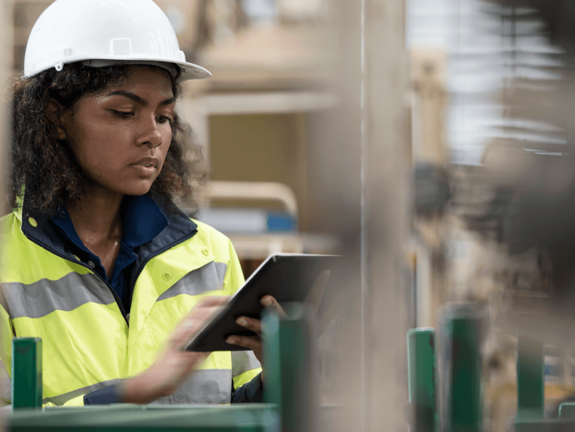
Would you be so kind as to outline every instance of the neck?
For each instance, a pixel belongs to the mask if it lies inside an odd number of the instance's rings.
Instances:
[[[98,188],[91,188],[86,197],[81,201],[72,205],[67,203],[67,208],[75,228],[79,236],[85,244],[122,238],[122,221],[120,215],[120,208],[124,194],[116,193]]]

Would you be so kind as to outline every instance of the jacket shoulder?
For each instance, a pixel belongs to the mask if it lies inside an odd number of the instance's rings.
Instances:
[[[16,227],[19,229],[21,225],[21,211],[15,210],[14,211],[4,216],[0,217],[0,230],[4,236],[9,232]]]
[[[238,257],[230,239],[225,235],[214,228],[202,222],[192,219],[193,222],[197,224],[197,233],[194,237],[204,245],[213,255],[216,262],[221,262],[227,265],[226,275],[224,281],[224,289],[228,290],[228,295],[232,294],[244,284],[244,275]]]
[[[212,241],[221,242],[226,244],[230,241],[228,237],[216,229],[205,223],[195,219],[191,219],[197,226],[198,231],[198,235],[199,235],[203,238],[209,239]]]
[[[193,219],[192,220],[197,226],[198,231],[195,237],[207,246],[213,253],[217,254],[221,253],[228,255],[233,248],[230,239],[222,233],[209,225],[197,220]]]

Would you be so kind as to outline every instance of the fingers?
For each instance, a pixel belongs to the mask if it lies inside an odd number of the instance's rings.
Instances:
[[[261,351],[261,338],[257,336],[242,336],[234,335],[230,336],[226,339],[226,343],[233,345],[237,345],[254,351]]]
[[[237,324],[245,328],[254,332],[259,335],[261,335],[261,321],[258,319],[249,318],[244,316],[240,316],[236,321]],[[280,317],[286,317],[285,313],[275,298],[268,295],[261,298],[261,304],[266,307],[271,308],[277,312]]]
[[[219,296],[209,296],[201,299],[181,322],[193,326],[201,326],[223,307],[229,300],[229,297]]]
[[[171,336],[171,345],[176,349],[181,349],[183,344],[187,343],[220,309],[224,305],[228,302],[229,298],[222,296],[211,296],[202,298],[194,307],[187,316],[182,319]]]
[[[266,295],[260,300],[261,304],[266,307],[275,310],[275,311],[279,316],[283,318],[287,317],[286,313],[284,312],[282,308],[274,297],[269,295]]]
[[[261,321],[257,319],[254,319],[243,316],[240,316],[236,321],[237,324],[245,328],[254,332],[259,335],[261,335]]]
[[[209,297],[204,297],[194,306],[194,310],[196,308],[213,307],[222,306],[226,304],[229,300],[229,297],[225,296],[207,296]]]
[[[183,349],[185,344],[191,339],[200,328],[196,322],[189,320],[182,320],[171,335],[169,343],[172,349],[179,350]]]

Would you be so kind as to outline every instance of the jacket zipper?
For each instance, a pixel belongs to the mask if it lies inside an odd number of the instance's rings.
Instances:
[[[137,268],[133,278],[130,282],[129,299],[131,305],[133,293],[135,288],[136,281],[148,262],[155,257],[177,245],[182,243],[192,238],[197,232],[197,228],[196,230],[185,236],[173,242],[167,246],[163,248],[156,251],[145,259]]]
[[[41,242],[28,236],[26,236],[29,240],[33,242],[57,256],[75,264],[79,264],[84,267],[88,269],[89,271],[100,279],[112,294],[125,320],[128,327],[129,327],[129,320],[126,312],[121,300],[115,291],[103,277],[97,273],[91,268],[86,264],[80,261],[72,260],[68,257],[48,247]]]

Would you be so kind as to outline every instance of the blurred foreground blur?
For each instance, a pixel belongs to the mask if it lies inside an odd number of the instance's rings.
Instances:
[[[231,237],[247,277],[272,252],[344,254],[361,265],[338,284],[337,292],[328,305],[330,321],[323,323],[311,352],[318,372],[303,391],[312,405],[317,395],[320,407],[312,407],[313,430],[358,431],[390,430],[511,431],[516,419],[557,418],[559,403],[575,397],[575,160],[574,142],[575,78],[575,3],[557,0],[156,0],[171,20],[187,57],[213,72],[211,80],[188,83],[179,110],[194,132],[191,163],[195,168],[194,195],[180,202],[182,208]],[[1,80],[21,73],[25,44],[32,25],[50,0],[2,0],[0,11],[13,18],[3,41]],[[408,387],[407,331],[420,326],[429,329],[410,336],[410,365],[414,355],[431,363],[431,412],[417,408],[412,373]],[[7,137],[2,136],[2,171],[6,172]],[[463,366],[455,358],[467,352]],[[432,424],[417,421],[428,415]],[[9,116],[2,106],[2,122]]]
[[[569,1],[426,1],[409,1],[409,45],[411,54],[414,98],[421,107],[413,113],[414,146],[419,143],[421,157],[415,157],[415,243],[413,255],[415,278],[416,317],[413,325],[438,327],[438,308],[448,302],[465,302],[484,312],[481,352],[482,357],[483,425],[486,430],[513,430],[513,419],[526,413],[521,401],[528,386],[519,372],[526,363],[520,359],[524,342],[537,347],[528,357],[541,362],[535,369],[543,386],[530,392],[537,400],[530,415],[537,419],[557,417],[558,404],[575,394],[573,364],[573,275],[575,164],[573,156],[573,49],[575,38],[571,25],[575,10]],[[438,146],[431,138],[439,126],[442,130]],[[446,394],[441,395],[443,404],[451,406]]]

